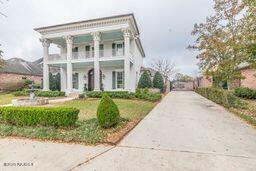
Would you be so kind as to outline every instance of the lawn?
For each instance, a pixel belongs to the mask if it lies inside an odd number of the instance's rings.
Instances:
[[[247,100],[241,99],[244,101],[248,104],[248,107],[245,109],[233,109],[234,112],[245,120],[249,123],[256,127],[256,100]]]
[[[12,100],[14,97],[13,95],[9,93],[10,94],[4,93],[0,93],[0,105],[10,104]]]
[[[123,137],[125,133],[132,129],[140,119],[144,118],[153,108],[157,103],[142,100],[128,99],[130,100],[122,99],[114,99],[114,101],[117,105],[119,109],[121,117],[120,123],[113,128],[105,129],[101,128],[98,123],[96,117],[96,113],[99,102],[100,104],[100,99],[85,99],[83,100],[75,100],[62,103],[56,103],[52,106],[74,107],[80,109],[79,118],[80,119],[76,122],[76,126],[72,128],[64,128],[44,127],[40,126],[36,127],[21,127],[10,125],[0,123],[0,136],[15,136],[46,140],[50,140],[66,142],[79,142],[87,144],[108,143],[115,143]]]
[[[152,109],[155,105],[157,103],[141,100],[137,100],[131,99],[133,100],[127,99],[114,99],[114,101],[117,105],[119,109],[121,117],[124,118],[131,120],[144,118]],[[75,107],[76,108],[80,109],[79,118],[80,121],[96,118],[97,108],[99,104],[100,100],[101,99],[94,99],[88,98],[90,99],[82,100],[78,100],[70,101],[63,103],[56,103],[55,106]]]

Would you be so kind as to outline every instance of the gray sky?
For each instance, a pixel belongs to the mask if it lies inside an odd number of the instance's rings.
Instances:
[[[0,4],[0,11],[8,15],[8,18],[0,16],[0,44],[2,44],[5,59],[16,57],[22,58],[26,60],[33,61],[42,57],[42,46],[38,39],[41,36],[32,29],[34,28],[44,26],[76,21],[95,18],[128,13],[134,13],[136,19],[141,33],[141,39],[146,55],[143,65],[149,65],[153,58],[169,58],[176,62],[176,69],[180,72],[195,75],[197,69],[196,65],[197,61],[194,53],[186,49],[189,43],[192,43],[194,39],[190,34],[195,23],[205,21],[206,16],[208,16],[213,12],[212,8],[213,4],[212,0],[74,0],[9,0],[9,2],[2,0],[4,4]],[[54,53],[54,47],[50,50]]]

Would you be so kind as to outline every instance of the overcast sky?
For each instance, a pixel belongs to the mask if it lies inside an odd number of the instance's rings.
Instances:
[[[34,28],[44,26],[95,18],[104,17],[129,13],[134,13],[136,19],[141,33],[140,37],[146,54],[144,65],[149,65],[153,58],[169,58],[176,62],[176,69],[180,72],[192,75],[195,75],[197,68],[195,54],[185,48],[195,39],[190,35],[195,23],[201,22],[205,21],[206,16],[212,15],[212,0],[8,0],[0,0],[5,3],[0,5],[0,11],[9,16],[7,18],[0,16],[0,42],[4,51],[4,58],[7,59],[14,57],[18,57],[30,61],[34,61],[42,56],[42,46],[39,41],[40,35],[32,29]],[[51,48],[52,52],[54,52],[54,48]]]

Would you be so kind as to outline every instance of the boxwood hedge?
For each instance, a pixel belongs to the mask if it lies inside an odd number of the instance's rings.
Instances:
[[[76,122],[78,119],[79,109],[74,108],[52,107],[47,108],[45,107],[0,107],[0,122],[13,125],[22,126],[44,126],[65,127],[69,127],[74,126]]]
[[[246,109],[247,107],[247,103],[244,102],[233,94],[232,92],[229,92],[225,90],[217,88],[197,88],[195,91],[203,96],[216,103],[228,108],[233,107],[233,108],[237,108]]]

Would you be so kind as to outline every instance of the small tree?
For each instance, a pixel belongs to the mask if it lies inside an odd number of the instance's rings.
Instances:
[[[50,90],[55,91],[57,90],[60,91],[60,73],[58,73],[55,75],[54,76],[51,72],[49,75],[50,85]]]
[[[139,88],[151,88],[152,86],[152,82],[149,74],[148,71],[144,71],[141,76],[139,80],[138,87]]]
[[[161,91],[162,93],[164,90],[164,82],[163,77],[160,72],[156,72],[153,79],[153,87],[155,88],[159,88]]]
[[[119,111],[117,106],[114,102],[109,96],[107,93],[104,93],[101,100],[97,110],[97,118],[100,126],[104,128],[108,128],[113,126],[117,124],[119,122],[120,116]]]

